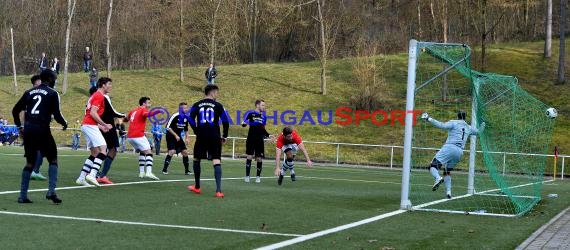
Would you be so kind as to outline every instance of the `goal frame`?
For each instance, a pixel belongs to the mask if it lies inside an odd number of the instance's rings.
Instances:
[[[470,59],[470,49],[466,44],[448,43],[420,42],[414,39],[409,40],[408,61],[407,89],[406,100],[406,111],[414,110],[415,106],[415,95],[416,91],[429,84],[436,79],[444,75],[448,72],[452,70],[458,65]],[[453,65],[449,65],[439,73],[416,87],[416,72],[420,49],[433,45],[441,45],[464,46],[469,52],[464,57]],[[402,184],[400,209],[409,210],[423,210],[439,212],[464,213],[463,211],[457,211],[433,209],[426,209],[425,207],[447,201],[447,199],[439,200],[423,204],[414,205],[409,198],[411,165],[412,161],[412,145],[414,113],[410,112],[406,112],[405,121],[403,156]],[[477,140],[475,135],[470,136],[469,159],[469,164],[467,190],[467,194],[452,198],[457,199],[467,197],[475,194],[474,177],[475,179],[475,161]],[[472,93],[471,118],[471,127],[477,127],[477,104],[476,100],[477,88],[474,88]],[[473,86],[473,76],[470,81]]]

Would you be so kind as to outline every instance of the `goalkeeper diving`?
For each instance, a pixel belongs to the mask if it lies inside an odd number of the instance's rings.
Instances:
[[[470,135],[477,135],[483,131],[485,127],[485,123],[481,122],[479,129],[473,127],[466,123],[466,112],[461,110],[457,114],[458,119],[443,123],[429,116],[429,113],[422,113],[421,118],[429,122],[438,128],[448,130],[448,136],[446,141],[439,151],[437,152],[430,165],[429,170],[430,174],[434,177],[435,181],[431,191],[436,191],[441,184],[445,182],[446,192],[446,196],[448,199],[452,199],[451,190],[451,172],[461,159],[465,145]],[[439,170],[443,168],[443,178],[439,174]]]

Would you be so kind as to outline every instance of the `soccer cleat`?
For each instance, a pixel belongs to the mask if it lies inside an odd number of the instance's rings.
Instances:
[[[168,175],[169,174],[168,171],[163,169],[162,172],[164,175]]]
[[[102,186],[97,182],[96,178],[91,175],[87,175],[85,178],[85,182],[86,181],[91,184],[97,187],[98,187]]]
[[[278,185],[282,185],[283,178],[284,176],[283,175],[279,175],[278,181]]]
[[[260,176],[257,176],[255,181],[256,183],[260,183],[261,181],[261,180]]]
[[[194,185],[190,185],[189,187],[188,185],[188,190],[194,193],[199,194],[201,193],[201,189],[199,188],[195,188],[195,186]]]
[[[194,174],[190,171],[187,171],[187,173],[186,171],[184,175],[190,175]]]
[[[296,178],[295,174],[291,174],[291,181],[296,181]]]
[[[446,197],[447,199],[451,199],[452,197],[451,192],[447,192]]]
[[[250,182],[250,176],[246,176],[244,179],[245,182],[248,183]]]
[[[144,178],[145,177],[145,173],[144,172],[140,172],[139,174],[139,178]]]
[[[444,182],[444,179],[441,177],[439,177],[435,182],[433,186],[432,187],[432,191],[436,191],[440,185]]]
[[[147,172],[149,173],[146,173],[145,177],[151,179],[156,180],[160,180],[159,178],[155,176],[152,172]]]
[[[27,203],[33,203],[32,201],[27,198],[21,199],[23,198],[18,198],[18,201],[17,202],[22,204]]]
[[[105,177],[98,178],[96,179],[98,183],[103,184],[114,184],[113,182],[108,179],[109,178],[105,176]]]
[[[46,195],[46,199],[48,200],[52,200],[54,204],[58,204],[62,203],[62,200],[58,198],[56,194],[51,194],[53,195]]]
[[[218,198],[224,198],[224,194],[221,192],[216,192],[215,197]]]
[[[32,172],[31,177],[32,180],[38,180],[42,181],[48,179],[44,176],[39,172],[38,173]]]
[[[79,179],[79,177],[76,181],[76,185],[77,184],[81,186],[84,186],[91,187],[92,185],[86,182],[85,179]]]

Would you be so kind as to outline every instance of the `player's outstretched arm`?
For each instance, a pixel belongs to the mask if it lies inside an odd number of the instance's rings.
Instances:
[[[303,143],[302,143],[298,145],[299,148],[303,153],[307,163],[307,167],[312,167],[312,162],[309,157],[308,152],[305,147]]]
[[[472,128],[471,135],[478,135],[483,132],[486,126],[486,123],[484,122],[482,122],[479,126],[478,130],[477,128]]]
[[[448,130],[453,128],[453,124],[449,122],[443,123],[431,117],[430,117],[428,113],[424,112],[421,116],[421,120],[422,119],[429,122],[438,128]]]
[[[279,176],[281,171],[280,166],[280,162],[282,151],[280,148],[276,148],[276,157],[275,161],[276,163],[274,173],[275,176]]]

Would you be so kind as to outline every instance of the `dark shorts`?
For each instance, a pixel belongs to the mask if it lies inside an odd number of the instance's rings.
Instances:
[[[57,147],[54,138],[50,132],[38,132],[31,130],[26,130],[25,128],[23,137],[24,139],[24,148],[27,164],[31,164],[33,165],[36,161],[38,150],[47,159],[49,163],[57,163]]]
[[[252,139],[248,138],[246,141],[246,155],[255,155],[255,157],[259,157],[263,158],[264,156],[264,140],[262,139]]]
[[[176,150],[176,153],[179,153],[185,150],[187,150],[187,147],[183,139],[181,137],[179,141],[175,140],[177,139],[169,133],[169,134],[166,135],[166,142],[167,148],[169,151],[172,150]]]
[[[107,148],[110,149],[119,147],[119,141],[116,129],[114,127],[112,130],[111,128],[108,132],[102,133],[103,136],[107,145]]]
[[[195,159],[209,159],[207,158],[216,159],[221,159],[221,151],[222,147],[221,138],[217,137],[196,137],[193,154]]]

